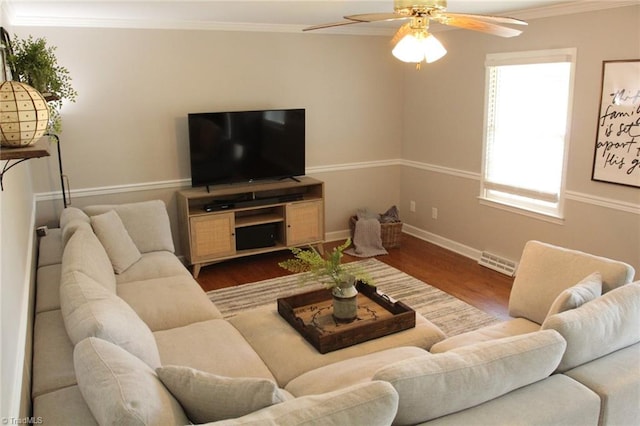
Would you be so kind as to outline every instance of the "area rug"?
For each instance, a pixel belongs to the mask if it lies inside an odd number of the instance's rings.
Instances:
[[[374,280],[378,290],[393,299],[402,301],[441,329],[448,337],[498,322],[496,318],[454,297],[376,259],[372,259],[357,261],[358,267],[366,271]],[[301,286],[298,274],[286,276],[212,291],[207,293],[226,319],[243,312],[269,305],[276,309],[276,299],[317,289],[323,286],[314,284]]]

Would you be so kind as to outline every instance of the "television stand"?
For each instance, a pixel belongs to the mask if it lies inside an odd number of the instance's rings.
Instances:
[[[201,267],[224,260],[311,244],[317,245],[320,251],[324,240],[324,182],[306,176],[273,182],[221,185],[179,191],[177,195],[179,229],[183,251],[189,265],[193,265],[193,276],[197,277]],[[265,229],[269,230],[265,236]]]

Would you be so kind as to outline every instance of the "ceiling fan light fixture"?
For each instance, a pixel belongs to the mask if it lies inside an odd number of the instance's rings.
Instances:
[[[398,59],[404,62],[419,63],[424,60],[428,63],[434,62],[443,57],[448,52],[438,39],[424,30],[419,30],[409,33],[402,37],[392,50],[392,54]]]

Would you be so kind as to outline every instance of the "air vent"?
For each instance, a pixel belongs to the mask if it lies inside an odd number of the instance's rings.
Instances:
[[[478,262],[481,265],[504,274],[508,276],[513,277],[515,273],[516,267],[516,263],[510,260],[502,258],[496,255],[486,252],[482,252],[481,256]]]

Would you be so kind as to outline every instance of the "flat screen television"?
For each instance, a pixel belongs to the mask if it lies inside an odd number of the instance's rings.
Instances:
[[[188,114],[191,178],[193,187],[300,176],[305,174],[305,109],[280,109],[272,110],[195,113]]]

